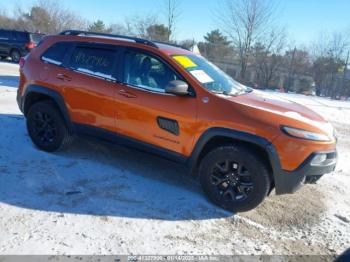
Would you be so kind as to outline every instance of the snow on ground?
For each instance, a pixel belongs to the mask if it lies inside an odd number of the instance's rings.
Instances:
[[[199,254],[339,254],[350,247],[350,120],[350,103],[297,95],[276,94],[310,107],[326,117],[338,129],[340,162],[334,174],[325,176],[318,185],[306,185],[294,195],[280,196],[272,195],[258,208],[248,213],[233,215],[214,206],[205,199],[197,182],[185,176],[183,168],[167,161],[140,152],[117,146],[107,145],[82,139],[78,139],[72,147],[64,152],[49,154],[37,150],[32,144],[26,132],[25,120],[16,106],[16,89],[18,82],[17,65],[0,62],[0,254]]]

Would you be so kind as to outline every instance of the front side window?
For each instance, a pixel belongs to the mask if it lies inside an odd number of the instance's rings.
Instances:
[[[158,92],[165,92],[165,87],[170,81],[178,79],[177,75],[168,66],[158,59],[152,56],[140,52],[132,51],[127,51],[125,55],[124,64],[124,82],[131,85],[145,89]]]
[[[251,89],[241,84],[234,80],[220,69],[216,66],[202,57],[192,54],[194,55],[176,55],[172,56],[174,60],[184,68],[201,83],[202,86],[211,92],[216,93],[228,95],[238,95],[246,93],[251,91]]]
[[[96,47],[77,46],[74,50],[70,58],[69,67],[74,70],[84,73],[104,78],[116,80],[112,77],[113,73],[113,67],[115,60],[115,50],[111,49],[107,49]]]
[[[53,45],[46,50],[42,56],[42,60],[48,63],[49,63],[57,65],[62,65],[64,60],[65,55],[70,48],[71,48],[72,44],[68,42],[61,42]]]

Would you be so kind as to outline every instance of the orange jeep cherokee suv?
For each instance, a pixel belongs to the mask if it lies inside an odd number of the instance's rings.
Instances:
[[[69,30],[58,35],[46,37],[31,53],[20,61],[20,81],[17,102],[26,119],[28,132],[34,144],[43,151],[52,152],[58,150],[69,144],[77,133],[137,148],[186,165],[190,173],[198,175],[204,191],[210,200],[225,209],[236,212],[246,211],[258,206],[274,188],[277,195],[295,192],[301,184],[315,182],[324,174],[332,172],[337,162],[336,143],[333,127],[320,116],[302,105],[251,89],[237,82],[202,57],[178,46],[124,36]]]

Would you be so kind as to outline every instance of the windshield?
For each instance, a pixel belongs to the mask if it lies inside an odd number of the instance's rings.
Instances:
[[[216,66],[202,57],[195,55],[174,55],[173,58],[174,59],[200,82],[202,86],[211,92],[223,94],[228,95],[238,95],[246,93],[253,90],[241,84],[233,79],[220,69]]]

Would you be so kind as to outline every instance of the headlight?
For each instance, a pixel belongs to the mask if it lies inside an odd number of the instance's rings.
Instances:
[[[324,134],[316,133],[300,129],[284,126],[281,127],[281,129],[288,135],[297,138],[309,140],[316,141],[326,142],[331,141],[329,137],[328,136]]]

